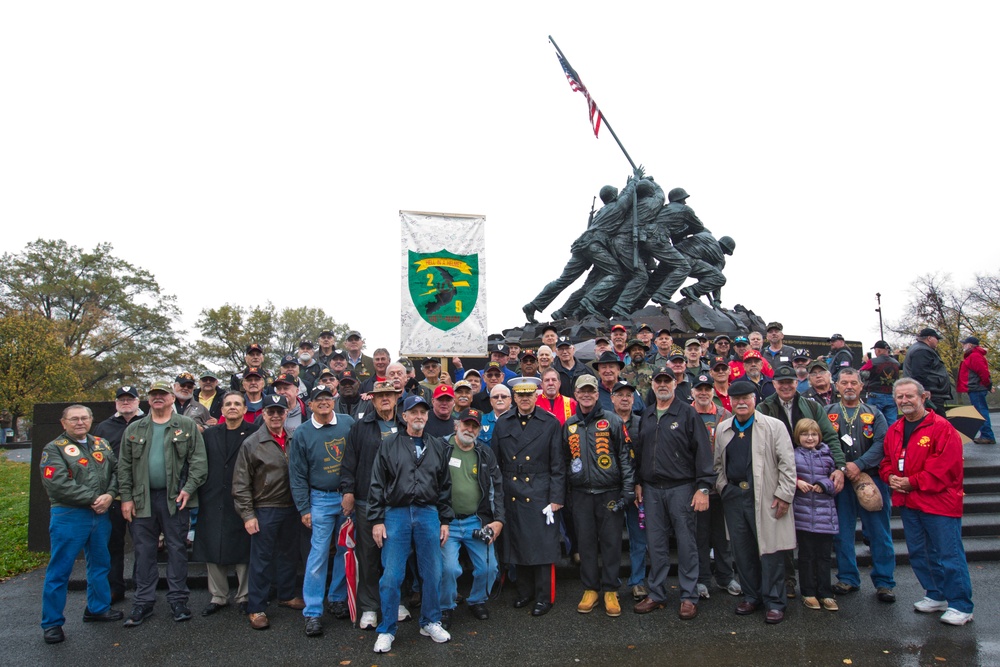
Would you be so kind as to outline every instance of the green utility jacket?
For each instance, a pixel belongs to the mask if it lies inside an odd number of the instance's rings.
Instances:
[[[88,435],[86,444],[77,443],[64,433],[44,447],[40,459],[40,471],[42,483],[53,507],[88,507],[101,495],[107,493],[113,497],[117,494],[118,482],[116,473],[117,463],[110,444],[102,438]]]
[[[197,490],[206,480],[208,471],[206,450],[202,436],[196,424],[192,419],[173,413],[165,438],[169,448],[164,457],[166,467],[167,489],[172,499],[182,490],[191,494],[186,507],[197,507]],[[122,437],[118,473],[121,502],[133,501],[135,505],[135,516],[142,518],[151,517],[149,479],[149,445],[152,435],[152,415],[148,414],[140,419],[129,424]],[[176,512],[176,504],[169,501],[168,506],[171,516]]]

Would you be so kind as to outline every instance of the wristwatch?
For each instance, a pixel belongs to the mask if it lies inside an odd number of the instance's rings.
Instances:
[[[709,489],[705,488],[701,488],[697,490],[705,495],[709,495]]]
[[[845,465],[841,466],[839,466],[838,469],[839,470],[842,472],[846,472],[847,466]]]

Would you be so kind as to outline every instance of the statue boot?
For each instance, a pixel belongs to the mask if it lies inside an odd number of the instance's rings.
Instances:
[[[526,317],[528,323],[537,324],[537,320],[534,316],[536,312],[536,308],[533,302],[529,302],[529,303],[523,306],[522,310]]]

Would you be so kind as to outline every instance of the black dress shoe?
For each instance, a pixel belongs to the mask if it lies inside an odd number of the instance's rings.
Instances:
[[[64,641],[65,637],[61,626],[55,626],[44,629],[43,634],[45,643],[50,644],[60,643]]]
[[[759,604],[743,601],[738,604],[734,612],[738,615],[749,615],[755,613],[759,608]]]
[[[549,602],[537,602],[533,608],[531,612],[531,616],[542,616],[548,613],[551,609],[553,605]]]
[[[186,604],[182,602],[171,603],[172,614],[174,622],[183,622],[191,619],[192,615]]]
[[[111,605],[125,600],[125,592],[112,592],[111,597]]]
[[[768,624],[777,624],[782,622],[784,618],[784,613],[782,610],[772,609],[766,612],[766,616],[765,621]]]
[[[481,621],[489,619],[489,613],[485,605],[486,604],[476,604],[474,605],[470,605],[469,610],[473,617]]]
[[[124,612],[117,610],[109,609],[100,614],[91,613],[89,609],[85,609],[83,620],[85,622],[107,622],[118,621],[124,618]]]
[[[518,598],[514,600],[513,607],[516,608],[521,608],[525,607],[535,599],[531,597],[524,597],[522,598]]]
[[[440,623],[443,629],[448,630],[451,628],[453,609],[445,609],[441,611],[441,618]]]
[[[229,605],[227,605],[211,602],[202,610],[201,615],[204,617],[206,617],[214,614]]]

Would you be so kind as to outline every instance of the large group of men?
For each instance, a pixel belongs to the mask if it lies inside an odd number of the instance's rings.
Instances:
[[[629,576],[625,584],[637,614],[651,613],[673,602],[681,619],[696,619],[699,601],[717,589],[739,598],[735,614],[763,613],[769,625],[782,622],[788,599],[796,597],[793,432],[801,419],[816,420],[836,465],[830,476],[841,526],[835,540],[838,596],[862,587],[855,555],[857,519],[872,549],[871,579],[878,601],[893,604],[895,560],[889,522],[891,506],[901,507],[911,565],[927,595],[913,606],[956,626],[972,620],[971,586],[962,545],[962,442],[941,411],[951,389],[941,383],[936,332],[925,328],[902,366],[881,340],[864,364],[857,364],[839,333],[830,337],[830,352],[819,358],[785,345],[782,323],[772,321],[764,334],[695,336],[676,346],[671,331],[617,324],[594,341],[594,361],[579,361],[574,343],[552,325],[544,327],[537,349],[522,349],[518,339],[490,342],[484,369],[466,369],[457,357],[445,372],[438,357],[419,360],[421,376],[406,357],[394,362],[383,347],[367,357],[361,332],[350,331],[339,349],[330,330],[283,356],[272,373],[259,344],[246,347],[245,365],[223,390],[215,373],[185,374],[144,387],[150,411],[142,413],[136,386],[118,387],[114,415],[94,427],[90,409],[74,405],[63,411],[63,433],[41,451],[41,478],[52,503],[51,554],[44,586],[42,625],[45,642],[62,642],[67,585],[74,558],[83,548],[88,562],[86,621],[120,621],[137,627],[154,612],[158,580],[157,551],[166,551],[166,598],[174,622],[189,621],[188,559],[206,563],[211,600],[200,613],[207,618],[235,604],[255,631],[270,627],[269,604],[301,611],[306,636],[322,636],[324,613],[376,632],[375,652],[390,651],[400,623],[419,605],[419,634],[445,643],[461,602],[477,621],[486,621],[501,576],[514,584],[513,606],[543,617],[555,602],[555,565],[565,555],[579,565],[583,593],[576,610],[620,616],[622,533],[628,534]],[[125,598],[124,541],[130,530],[135,554],[133,606],[127,615],[110,605]],[[988,368],[963,366],[959,387],[970,393],[992,391]],[[884,501],[878,510],[865,509],[853,485],[869,476]],[[671,535],[676,540],[678,595],[668,586]],[[472,584],[460,595],[458,580],[469,569]],[[348,575],[346,554],[352,545],[356,574]],[[988,418],[978,442],[992,441]],[[969,337],[966,357],[981,348]],[[356,575],[356,601],[347,590]]]

